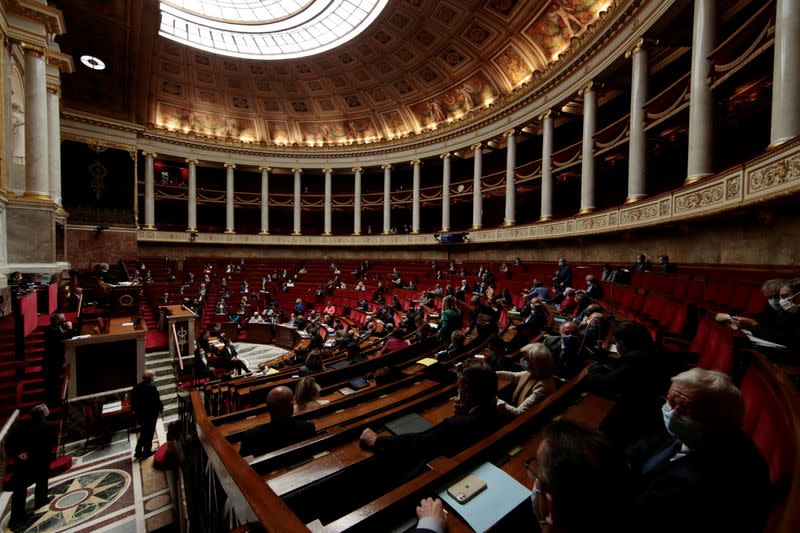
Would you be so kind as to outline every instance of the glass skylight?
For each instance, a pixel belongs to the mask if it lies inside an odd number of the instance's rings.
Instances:
[[[350,40],[363,31],[382,11],[389,0],[163,0],[160,4],[162,14],[160,35],[193,47],[224,55],[249,59],[274,60],[310,56],[333,48]]]

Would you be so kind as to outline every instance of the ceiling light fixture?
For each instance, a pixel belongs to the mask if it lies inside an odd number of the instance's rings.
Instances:
[[[97,57],[89,55],[82,55],[80,58],[81,63],[87,67],[93,70],[104,70],[106,67],[105,63]]]

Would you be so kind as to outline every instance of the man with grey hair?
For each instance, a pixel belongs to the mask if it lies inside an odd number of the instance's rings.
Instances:
[[[48,497],[48,483],[50,463],[58,441],[58,428],[56,424],[46,420],[49,415],[49,410],[46,404],[39,404],[32,408],[30,419],[19,421],[13,428],[5,445],[7,456],[14,459],[13,470],[14,475],[11,514],[8,527],[13,530],[25,525],[28,517],[26,506],[27,488],[35,483],[35,509],[48,504],[52,498]]]
[[[770,480],[766,463],[751,439],[741,430],[744,402],[738,389],[725,374],[696,367],[674,377],[662,409],[664,424],[670,438],[638,443],[629,450],[629,457],[637,483],[635,490],[635,512],[639,530],[651,532],[697,531],[754,532],[761,530],[769,506]]]
[[[140,428],[139,437],[136,444],[134,457],[143,460],[153,455],[152,444],[157,420],[163,409],[163,405],[160,399],[160,395],[155,382],[156,373],[150,369],[143,373],[141,382],[134,386],[131,395],[131,406]]]
[[[800,351],[800,308],[800,278],[789,280],[784,280],[776,292],[769,292],[762,285],[762,291],[768,299],[770,308],[758,315],[755,319],[737,316],[730,317],[731,322],[742,329],[750,330],[755,337],[779,344],[787,347],[795,354]],[[781,280],[770,280],[771,284]]]

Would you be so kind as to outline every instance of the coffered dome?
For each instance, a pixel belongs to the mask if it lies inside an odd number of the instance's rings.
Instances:
[[[617,5],[611,0],[470,0],[425,2],[421,0],[366,1],[182,0],[163,1],[113,0],[104,14],[97,11],[90,0],[59,1],[69,28],[62,47],[74,55],[91,53],[112,66],[108,72],[98,73],[83,69],[65,81],[65,106],[212,141],[222,139],[276,146],[337,146],[410,138],[453,124],[463,124],[485,115],[492,104],[502,104],[510,96],[535,90],[534,73],[547,71],[562,53],[579,49],[587,36],[602,28],[603,14]],[[224,38],[200,49],[175,42],[179,34],[175,13],[197,25],[216,26],[230,32],[251,29],[293,31],[291,21],[313,20],[313,14],[347,4],[356,6],[368,27],[349,17],[346,26],[354,28],[344,44],[307,57],[277,59],[280,53],[297,55],[302,42],[262,49],[253,41]],[[269,62],[230,56],[237,45],[244,56],[257,49],[277,60]],[[165,30],[171,23],[174,31],[167,39]],[[119,13],[119,22],[105,15]],[[202,30],[193,34],[202,42]]]

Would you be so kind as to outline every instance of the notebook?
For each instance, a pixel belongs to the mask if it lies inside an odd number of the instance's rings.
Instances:
[[[433,424],[416,413],[410,413],[408,414],[385,423],[385,427],[394,434],[398,435],[410,433],[416,433],[425,431],[433,426]]]

